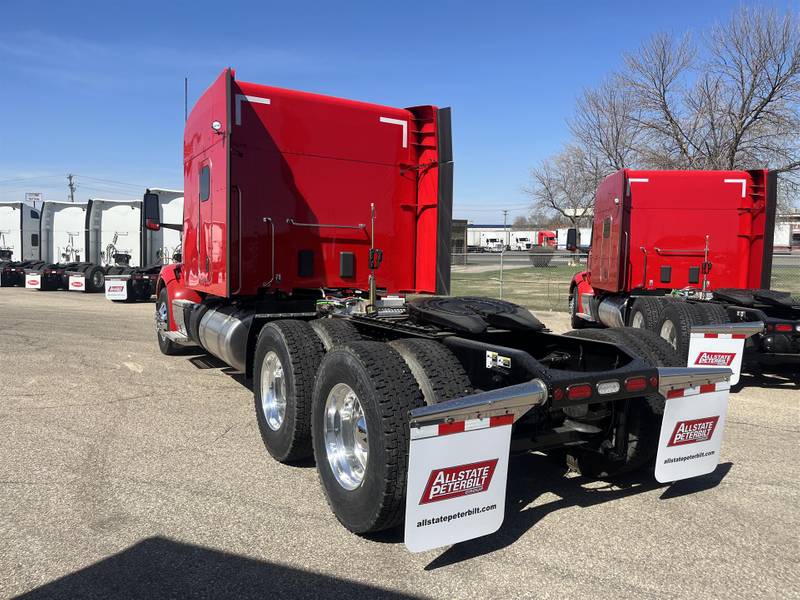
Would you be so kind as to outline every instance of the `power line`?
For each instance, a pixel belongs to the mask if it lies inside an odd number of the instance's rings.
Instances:
[[[129,187],[133,187],[139,189],[143,189],[147,187],[146,185],[129,183],[116,180],[105,179],[99,178],[83,175],[79,175],[80,177],[94,181],[121,185]]]
[[[33,177],[10,179],[4,180],[0,180],[0,184],[31,181],[37,181],[41,179],[52,178],[59,178],[63,175],[44,175],[42,176]]]

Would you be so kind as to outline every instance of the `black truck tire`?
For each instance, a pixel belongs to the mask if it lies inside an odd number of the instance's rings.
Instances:
[[[334,318],[323,318],[310,321],[310,325],[321,341],[326,352],[330,351],[334,348],[347,343],[356,341],[360,341],[363,338],[354,325],[347,320]]]
[[[451,351],[441,343],[433,340],[411,338],[396,340],[389,344],[399,353],[412,373],[422,393],[425,404],[430,405],[443,401],[466,396],[473,392],[470,381],[462,365]]]
[[[160,350],[162,354],[170,356],[180,354],[184,348],[173,342],[166,337],[161,329],[157,327],[156,331],[158,344]],[[163,320],[168,324],[169,320],[169,310],[167,289],[163,288],[160,293],[156,303],[156,322]]]
[[[714,325],[728,323],[730,322],[730,318],[726,309],[722,305],[704,302],[703,302],[693,305],[699,312],[702,319],[702,324],[707,325]]]
[[[309,457],[312,453],[311,440],[311,403],[315,377],[324,352],[322,343],[309,324],[298,320],[279,320],[266,324],[259,333],[255,349],[253,379],[254,403],[258,426],[265,448],[274,459],[283,463],[292,463]]]
[[[686,302],[673,302],[665,308],[657,328],[659,335],[670,343],[675,349],[682,360],[684,367],[688,358],[688,353],[691,335],[691,326],[704,324],[704,317],[695,306]]]
[[[98,266],[88,268],[84,273],[85,279],[85,287],[87,292],[97,292],[104,291],[105,273],[102,267]]]
[[[351,532],[364,534],[394,527],[402,522],[404,514],[409,445],[408,411],[424,405],[422,394],[410,370],[398,352],[386,343],[372,341],[361,341],[338,347],[325,356],[320,366],[313,396],[312,420],[314,453],[319,477],[329,505],[339,521]],[[338,442],[335,430],[325,424],[333,418],[330,409],[342,394],[355,393],[359,430],[366,436],[368,451],[363,463],[356,462],[360,446],[353,435],[353,452],[343,451],[328,453],[328,449],[346,446],[346,442]],[[348,477],[349,464],[355,465],[351,471],[357,475]],[[343,425],[339,431],[347,431]]]
[[[659,298],[639,297],[634,300],[628,316],[628,326],[631,327],[653,331],[656,329],[665,303]]]

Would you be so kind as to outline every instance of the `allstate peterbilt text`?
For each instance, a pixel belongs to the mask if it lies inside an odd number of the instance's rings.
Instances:
[[[625,169],[607,177],[596,191],[591,251],[587,270],[576,275],[569,290],[573,327],[627,325],[657,332],[685,358],[691,341],[691,328],[727,323],[764,322],[764,331],[747,340],[744,359],[752,364],[800,363],[800,299],[771,288],[777,184],[776,173],[763,170],[739,171],[642,171]]]
[[[494,299],[448,297],[453,166],[449,109],[422,106],[400,109],[237,81],[232,70],[225,70],[197,102],[186,123],[184,142],[185,191],[182,262],[161,269],[155,315],[158,344],[164,354],[177,354],[183,346],[200,346],[252,379],[257,423],[266,449],[279,462],[293,462],[313,455],[330,508],[345,528],[361,534],[406,523],[406,545],[416,551],[493,532],[502,523],[509,452],[546,451],[568,456],[575,468],[596,476],[648,466],[658,453],[663,466],[655,475],[673,480],[709,472],[717,466],[718,452],[709,450],[702,461],[664,454],[675,451],[660,441],[659,431],[675,429],[676,418],[718,419],[708,439],[696,442],[692,451],[721,443],[730,369],[686,369],[670,346],[654,334],[614,328],[603,336],[555,335],[523,308]],[[154,202],[144,201],[147,226],[162,228]],[[698,403],[696,393],[717,398]]]

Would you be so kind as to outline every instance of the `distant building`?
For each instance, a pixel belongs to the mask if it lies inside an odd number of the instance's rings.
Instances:
[[[467,242],[467,233],[468,221],[465,219],[453,219],[451,229],[451,252],[454,254],[462,254],[466,252]]]

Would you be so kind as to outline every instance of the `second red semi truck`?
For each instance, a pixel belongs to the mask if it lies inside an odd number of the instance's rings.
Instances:
[[[687,356],[693,326],[747,322],[764,322],[764,331],[746,342],[744,360],[763,364],[800,363],[800,299],[786,292],[771,290],[771,283],[777,184],[776,173],[763,170],[739,171],[646,171],[625,169],[607,177],[596,191],[591,250],[587,270],[576,275],[570,287],[570,306],[573,327],[601,326],[612,327],[625,325],[653,330],[675,347],[682,357]]]
[[[427,105],[401,109],[238,81],[228,68],[201,97],[187,120],[184,139],[184,201],[182,262],[162,267],[157,287],[156,334],[161,352],[175,355],[187,346],[200,346],[252,380],[256,421],[267,452],[279,462],[293,462],[313,456],[328,503],[339,521],[352,532],[367,533],[406,523],[406,546],[416,551],[491,533],[502,524],[509,453],[542,450],[568,458],[573,467],[591,475],[608,475],[653,465],[658,480],[671,481],[710,472],[716,468],[724,424],[730,369],[686,369],[669,345],[653,333],[622,328],[603,332],[606,336],[554,335],[524,308],[491,298],[449,297],[452,167],[450,111]],[[182,224],[161,222],[156,201],[146,196],[144,210],[149,229]]]

